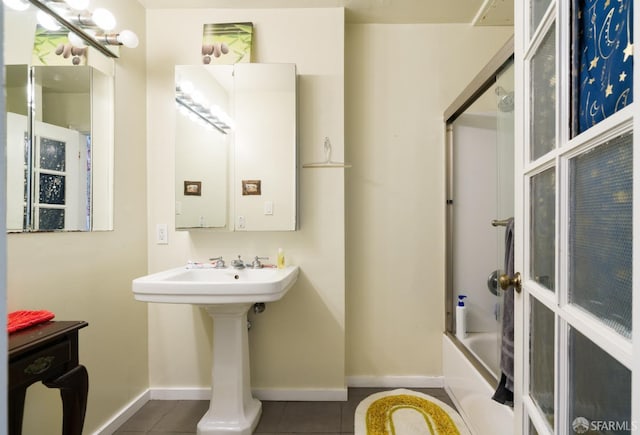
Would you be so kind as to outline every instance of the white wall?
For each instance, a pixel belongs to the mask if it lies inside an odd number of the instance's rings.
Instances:
[[[240,254],[246,259],[256,255],[267,256],[275,263],[278,246],[284,248],[288,263],[300,265],[301,271],[297,283],[281,301],[269,305],[264,313],[254,317],[250,338],[253,387],[275,393],[305,395],[316,390],[330,390],[338,396],[344,394],[345,332],[344,176],[342,170],[314,170],[300,172],[300,230],[295,232],[263,232],[169,231],[169,245],[149,244],[149,272],[185,265],[188,260],[201,260],[220,255],[229,260]],[[150,42],[147,53],[148,161],[149,241],[155,240],[153,232],[157,223],[167,223],[174,228],[174,65],[201,64],[202,24],[251,21],[254,25],[253,62],[296,63],[298,76],[299,126],[299,150],[300,162],[321,160],[323,137],[330,136],[334,144],[336,161],[344,157],[344,11],[340,8],[279,10],[179,9],[147,11],[147,37]],[[177,305],[149,304],[149,338],[150,384],[156,388],[207,388],[211,383],[212,321],[200,308]]]
[[[353,165],[346,176],[347,292],[347,375],[353,378],[361,377],[410,376],[426,377],[442,375],[441,361],[442,333],[444,329],[445,171],[445,149],[443,112],[510,36],[512,27],[475,27],[460,25],[348,25],[346,36],[346,157]]]
[[[131,279],[146,273],[146,239],[145,142],[145,65],[144,10],[138,3],[127,0],[108,0],[108,7],[117,16],[120,28],[131,28],[141,35],[141,45],[136,49],[123,49],[117,62],[115,80],[115,204],[114,231],[86,233],[11,234],[7,236],[7,311],[22,309],[47,309],[55,313],[57,320],[86,320],[90,325],[80,331],[80,360],[89,372],[89,396],[84,432],[92,433],[104,424],[131,401],[148,388],[147,315],[145,306],[134,301],[131,289]],[[61,404],[58,390],[50,390],[39,384],[28,388],[23,435],[61,434]],[[104,5],[106,1],[92,1],[92,7]]]

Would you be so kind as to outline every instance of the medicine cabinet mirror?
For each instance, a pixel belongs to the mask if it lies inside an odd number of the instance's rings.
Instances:
[[[175,144],[175,229],[215,228],[227,231],[296,231],[297,207],[297,137],[296,114],[296,70],[294,64],[273,64],[241,63],[233,65],[182,65],[175,68],[176,131]]]
[[[5,45],[4,59],[5,69],[5,91],[7,118],[7,232],[66,231],[113,230],[113,61],[91,48],[86,56],[86,61],[74,63],[72,58],[51,54],[46,58],[35,55],[34,45],[51,43],[38,36],[34,7],[22,12],[4,7],[4,40],[12,42]],[[57,47],[50,45],[52,54]],[[60,33],[66,35],[66,29]]]

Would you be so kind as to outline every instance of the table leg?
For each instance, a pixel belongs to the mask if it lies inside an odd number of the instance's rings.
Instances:
[[[63,404],[63,435],[81,435],[86,411],[88,392],[88,376],[86,368],[82,365],[78,365],[69,371],[54,380],[43,382],[47,387],[60,389],[60,392]]]
[[[10,391],[9,396],[9,406],[8,410],[9,416],[8,415],[9,423],[9,435],[21,435],[23,419],[25,398],[26,394],[26,387],[24,388],[16,388]]]

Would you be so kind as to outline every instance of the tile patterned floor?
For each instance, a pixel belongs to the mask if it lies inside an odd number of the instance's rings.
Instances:
[[[381,391],[389,390],[391,388],[348,388],[348,401],[331,402],[262,401],[262,415],[254,434],[266,435],[277,434],[303,434],[318,433],[334,435],[343,434],[353,434],[354,426],[354,413],[359,402],[369,395]],[[197,423],[208,409],[208,401],[158,401],[154,400],[147,403],[115,432],[116,435],[192,435],[196,433]],[[454,407],[449,397],[443,389],[412,389],[432,396]]]

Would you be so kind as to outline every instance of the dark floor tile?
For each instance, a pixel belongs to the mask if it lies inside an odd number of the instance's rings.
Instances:
[[[357,406],[359,402],[353,401],[344,402],[341,406],[341,421],[340,430],[343,432],[354,432],[354,417]]]
[[[278,433],[286,433],[333,432],[340,432],[340,427],[341,411],[340,402],[287,402],[285,406],[281,421],[278,425]]]
[[[146,435],[196,435],[196,431],[195,430],[191,432],[176,432],[170,431],[172,432],[160,431],[151,431],[146,433]]]
[[[157,432],[191,433],[195,433],[197,429],[197,424],[209,407],[209,401],[184,400],[175,402],[175,405],[170,414],[164,415],[152,429]]]
[[[276,432],[283,415],[286,402],[280,401],[262,401],[262,413],[258,424],[254,433],[265,434],[263,435]]]
[[[171,412],[176,403],[175,401],[163,401],[153,400],[148,402],[139,410],[116,431],[115,434],[120,435],[128,435],[132,432],[133,433],[140,432],[144,433],[149,430],[165,415]]]
[[[349,388],[347,402],[301,402],[263,401],[261,417],[255,431],[259,435],[308,435],[313,432],[324,435],[353,435],[355,410],[360,402],[368,396],[378,392],[392,390],[396,388]],[[114,433],[118,435],[194,435],[197,430],[197,424],[208,409],[209,401],[163,401],[153,400],[146,404]],[[434,388],[408,388],[408,389],[430,395],[456,409],[444,389]]]

